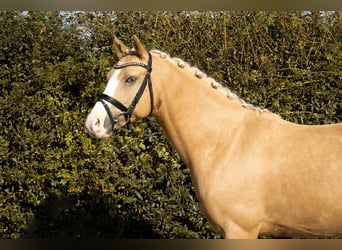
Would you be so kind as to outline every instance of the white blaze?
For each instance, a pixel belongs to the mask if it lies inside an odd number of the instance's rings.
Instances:
[[[95,105],[91,112],[88,116],[86,122],[86,126],[90,134],[95,137],[100,138],[108,138],[111,131],[112,125],[110,121],[110,119],[105,119],[108,115],[104,107],[101,102],[97,101]],[[120,70],[116,70],[109,80],[103,93],[108,95],[109,96],[114,97],[115,93],[116,90],[119,84],[119,80],[118,77],[120,73]]]
[[[121,70],[120,69],[116,69],[114,73],[109,80],[105,89],[103,93],[111,97],[114,97],[115,92],[117,87],[119,83],[119,81],[118,77],[120,73]]]

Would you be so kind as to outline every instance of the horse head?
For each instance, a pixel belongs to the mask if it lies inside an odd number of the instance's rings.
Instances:
[[[147,116],[152,113],[154,105],[153,89],[151,80],[152,62],[151,54],[147,51],[136,36],[133,36],[133,48],[129,49],[116,37],[114,37],[114,48],[119,60],[112,70],[108,71],[107,78],[108,82],[104,91],[99,97],[94,107],[88,116],[86,122],[86,127],[91,135],[98,138],[107,138],[113,130],[123,127],[129,123]]]

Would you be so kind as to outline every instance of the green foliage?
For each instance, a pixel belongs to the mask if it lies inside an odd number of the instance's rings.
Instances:
[[[201,13],[173,12],[79,12],[75,13],[39,12],[0,12],[0,164],[0,238],[43,238],[50,237],[85,238],[215,238],[219,237],[201,215],[191,182],[189,171],[180,160],[154,119],[150,118],[133,125],[130,130],[122,129],[108,140],[102,141],[88,137],[84,124],[86,117],[106,83],[106,73],[117,59],[112,50],[112,37],[114,33],[127,44],[131,43],[132,34],[136,34],[148,48],[156,48],[181,58],[200,68],[236,92],[244,99],[258,106],[265,107],[291,121],[309,124],[335,123],[341,121],[342,18],[340,13],[330,12],[323,17],[316,13],[306,14],[291,12],[209,12]]]

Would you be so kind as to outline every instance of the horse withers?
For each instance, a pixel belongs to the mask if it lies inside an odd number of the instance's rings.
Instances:
[[[250,105],[201,71],[178,58],[171,58],[166,54],[157,50],[147,51],[136,36],[133,36],[133,49],[129,49],[119,40],[114,37],[114,47],[120,60],[108,74],[108,83],[86,120],[86,127],[91,135],[98,138],[106,138],[114,131],[129,123],[150,115],[154,116],[165,131],[182,160],[190,169],[192,181],[202,211],[210,223],[220,231],[225,238],[256,238],[261,235],[315,238],[342,234],[342,189],[340,185],[342,178],[342,123],[327,125],[300,125],[286,121],[266,110]]]

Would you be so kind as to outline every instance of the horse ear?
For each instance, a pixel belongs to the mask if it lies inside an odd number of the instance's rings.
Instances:
[[[147,51],[142,44],[136,35],[133,35],[133,45],[134,49],[137,54],[137,56],[141,59],[146,58],[148,57],[148,53]]]
[[[121,58],[127,54],[128,48],[124,45],[122,41],[121,41],[115,36],[114,35],[113,44],[114,48],[116,53],[119,58]]]

